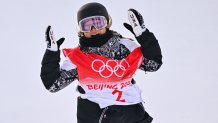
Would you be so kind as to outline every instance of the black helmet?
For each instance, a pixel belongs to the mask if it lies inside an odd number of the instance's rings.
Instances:
[[[107,19],[107,23],[109,23],[109,15],[106,9],[102,4],[95,2],[90,2],[92,3],[88,3],[82,6],[77,13],[77,20],[79,24],[79,21],[87,17],[94,16],[98,15],[103,16]]]

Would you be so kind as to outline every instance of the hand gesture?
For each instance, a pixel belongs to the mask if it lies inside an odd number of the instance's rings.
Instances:
[[[145,24],[144,26],[144,21],[142,15],[137,11],[133,9],[129,9],[128,11],[128,15],[129,23],[131,24],[124,23],[124,26],[136,36],[134,37],[137,37],[141,35],[146,29]]]
[[[49,25],[46,30],[45,36],[47,45],[47,49],[51,51],[58,51],[60,47],[60,45],[64,42],[65,38],[60,38],[60,39],[56,41],[54,35],[53,30],[52,30],[50,25]]]

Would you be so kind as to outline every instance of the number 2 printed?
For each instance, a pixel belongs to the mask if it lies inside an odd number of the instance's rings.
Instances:
[[[114,96],[117,92],[118,94],[116,101],[122,102],[126,102],[125,99],[121,99],[123,93],[121,93],[123,92],[116,89],[112,92],[112,93]]]

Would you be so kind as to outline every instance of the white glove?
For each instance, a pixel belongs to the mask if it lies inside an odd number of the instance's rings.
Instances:
[[[45,36],[47,45],[47,49],[51,51],[58,51],[60,47],[60,45],[64,42],[65,38],[60,38],[57,42],[55,39],[53,31],[51,28],[51,26],[48,26],[46,30]]]
[[[133,9],[129,9],[128,12],[128,17],[130,24],[130,25],[126,23],[124,23],[124,26],[134,34],[136,38],[137,37],[140,36],[146,29],[145,24],[144,26],[144,21],[142,15],[140,13]]]

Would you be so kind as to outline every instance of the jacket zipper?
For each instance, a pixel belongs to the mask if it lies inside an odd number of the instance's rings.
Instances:
[[[99,120],[99,123],[102,123],[103,118],[105,113],[108,108],[107,106],[102,112]]]

